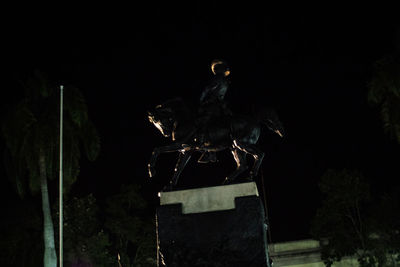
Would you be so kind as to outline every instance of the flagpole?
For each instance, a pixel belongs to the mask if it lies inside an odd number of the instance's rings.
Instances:
[[[63,267],[63,165],[62,167],[63,159],[62,161],[63,153],[63,85],[60,85],[60,147],[59,152],[60,150],[59,160],[60,158],[59,167],[59,267]]]

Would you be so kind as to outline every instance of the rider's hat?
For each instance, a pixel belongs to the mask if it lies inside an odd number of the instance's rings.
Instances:
[[[229,75],[230,74],[230,70],[228,64],[223,60],[218,59],[214,59],[211,63],[211,69],[214,75],[218,74],[219,73],[223,74],[225,77]]]

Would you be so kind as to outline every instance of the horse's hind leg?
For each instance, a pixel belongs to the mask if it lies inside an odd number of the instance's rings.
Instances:
[[[242,151],[236,148],[233,148],[232,151],[231,151],[236,162],[237,166],[236,170],[231,174],[224,180],[224,184],[228,184],[235,180],[239,175],[248,169],[245,152]]]
[[[254,163],[252,168],[250,172],[250,175],[252,178],[257,176],[257,175],[263,159],[265,155],[265,153],[261,151],[258,147],[252,144],[246,144],[235,140],[234,144],[240,150],[252,155],[254,158]]]

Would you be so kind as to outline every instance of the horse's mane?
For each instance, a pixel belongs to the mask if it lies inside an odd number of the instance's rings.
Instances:
[[[169,99],[165,101],[160,105],[165,106],[169,106],[173,105],[178,106],[185,105],[185,103],[182,97],[175,97],[170,99]]]
[[[184,119],[193,119],[195,115],[195,111],[193,108],[193,106],[189,106],[185,100],[181,97],[174,97],[176,98],[169,99],[162,103],[161,106],[168,107],[170,107],[176,114],[176,115],[180,116]]]

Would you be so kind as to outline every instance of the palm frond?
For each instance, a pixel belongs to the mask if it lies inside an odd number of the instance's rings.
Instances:
[[[400,134],[399,130],[400,120],[400,65],[399,58],[393,57],[386,57],[376,63],[376,70],[373,78],[368,85],[368,101],[372,104],[376,105],[380,107],[380,113],[384,131],[399,142],[400,140]]]
[[[20,145],[20,141],[23,139],[24,135],[28,132],[30,128],[37,120],[31,110],[26,106],[24,102],[21,102],[8,113],[5,117],[3,122],[2,129],[3,136],[6,142],[7,147],[9,148],[14,157],[17,153],[18,149]]]
[[[67,86],[64,91],[64,100],[65,98],[64,108],[69,116],[71,120],[74,124],[80,128],[81,128],[84,123],[88,120],[88,116],[87,107],[84,97],[82,93],[78,88],[71,86]]]
[[[20,169],[16,168],[16,165],[15,160],[11,155],[9,149],[5,148],[4,151],[3,157],[6,174],[9,180],[12,184],[16,192],[22,199],[25,197],[28,187],[26,178],[25,174],[24,169]]]
[[[52,93],[52,87],[46,74],[43,72],[39,70],[35,70],[34,73],[34,78],[36,81],[36,82],[35,86],[32,86],[32,88],[37,88],[41,96],[46,98],[47,97]]]
[[[87,157],[90,161],[94,161],[98,156],[100,152],[100,143],[101,143],[99,134],[91,121],[88,121],[85,125],[81,135],[82,141],[85,151]]]
[[[41,150],[46,162],[45,176],[50,180],[55,178],[59,169],[59,106],[58,97],[55,88],[43,72],[37,71],[27,81],[22,83],[26,95],[5,117],[1,129],[12,164],[9,162],[10,170],[8,174],[12,177],[17,191],[23,195],[28,188],[34,193],[40,191],[39,152]],[[78,88],[71,86],[66,86],[64,92],[64,156],[64,178],[66,191],[76,180],[79,174],[80,148],[84,149],[89,160],[94,160],[99,153],[100,145],[100,139],[94,125],[89,121],[87,106],[83,94]]]

